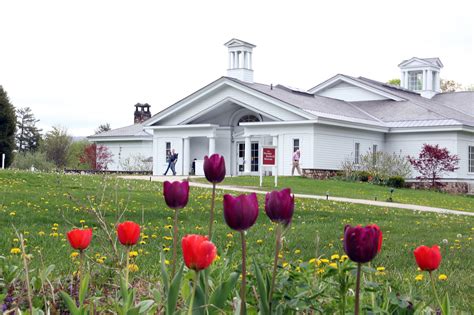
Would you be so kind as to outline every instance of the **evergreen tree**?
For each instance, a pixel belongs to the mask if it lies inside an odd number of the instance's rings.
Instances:
[[[16,144],[19,152],[23,152],[30,151],[37,151],[41,137],[40,131],[42,130],[36,127],[36,123],[40,120],[35,119],[34,115],[29,107],[21,108],[16,110],[17,118],[17,127]]]
[[[0,163],[1,165],[2,154],[5,154],[5,167],[9,167],[13,160],[13,152],[15,148],[15,140],[16,120],[15,111],[13,106],[10,102],[8,96],[6,92],[0,84]]]
[[[95,130],[95,134],[99,134],[103,132],[110,131],[111,129],[111,127],[109,123],[107,123],[99,125],[97,129]]]

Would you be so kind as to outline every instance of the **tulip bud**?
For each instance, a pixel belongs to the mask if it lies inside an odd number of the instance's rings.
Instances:
[[[163,185],[163,192],[166,204],[173,209],[179,209],[183,208],[187,205],[188,201],[189,193],[189,182],[187,181],[180,182],[178,181],[171,182],[165,181]]]
[[[68,240],[72,248],[79,250],[83,250],[87,248],[89,245],[91,241],[92,237],[92,229],[90,228],[88,229],[74,229],[68,232],[67,235]]]
[[[219,183],[223,181],[225,177],[226,173],[225,162],[224,157],[218,154],[212,154],[210,157],[206,156],[204,158],[204,162],[203,167],[205,176],[208,181],[212,183]]]
[[[287,188],[280,191],[273,191],[266,194],[265,201],[265,211],[270,220],[276,223],[281,223],[287,226],[291,222],[294,210],[294,195],[291,195],[291,189]]]
[[[377,255],[378,251],[380,234],[380,230],[372,226],[368,226],[364,227],[360,226],[353,227],[349,225],[346,225],[344,235],[344,251],[349,257],[352,261],[360,263],[364,263],[372,260]]]
[[[439,246],[435,245],[431,247],[425,246],[424,245],[418,247],[414,250],[414,254],[417,264],[421,270],[430,271],[436,270],[439,266],[442,258],[440,253]]]
[[[136,223],[131,221],[127,221],[122,223],[118,224],[117,228],[117,232],[118,238],[121,244],[123,245],[127,245],[129,246],[134,245],[137,243],[140,236],[140,226]]]
[[[182,238],[182,246],[183,256],[186,266],[191,269],[198,271],[208,268],[212,263],[216,257],[217,253],[216,247],[213,243],[209,241],[207,237],[199,235],[187,235]]]
[[[252,193],[248,195],[243,194],[237,197],[233,197],[232,195],[228,194],[224,195],[223,205],[224,207],[224,216],[225,220],[229,227],[235,230],[240,231],[244,231],[253,226],[257,219],[259,211],[258,206],[258,202],[257,197],[255,193]]]

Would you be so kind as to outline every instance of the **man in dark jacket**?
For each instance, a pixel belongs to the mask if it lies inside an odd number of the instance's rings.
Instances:
[[[168,166],[164,174],[162,175],[166,176],[169,169],[170,171],[170,168],[174,176],[175,174],[176,176],[175,166],[177,162],[178,158],[178,154],[177,153],[176,154],[174,149],[172,149],[170,154],[167,159],[168,163]]]

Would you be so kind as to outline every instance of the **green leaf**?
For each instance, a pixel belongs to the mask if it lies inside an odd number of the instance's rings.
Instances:
[[[169,290],[169,278],[165,262],[165,258],[162,252],[160,253],[161,269],[161,273],[162,283],[164,288],[164,292],[168,292]]]
[[[447,292],[443,300],[442,305],[442,311],[443,315],[447,315],[451,314],[451,307],[449,297]]]
[[[73,315],[79,315],[79,310],[76,305],[72,298],[65,292],[64,291],[60,291],[59,294],[65,303],[68,309],[71,313]]]
[[[205,295],[203,290],[201,286],[198,285],[196,288],[193,307],[193,315],[204,315],[205,313]],[[197,286],[197,283],[193,284]]]
[[[256,263],[254,263],[254,267],[256,276],[257,284],[257,288],[260,298],[259,305],[260,303],[260,313],[263,315],[269,315],[270,313],[270,309],[268,301],[268,292],[269,288],[266,287],[266,284],[261,271],[259,267]]]
[[[153,300],[143,300],[145,301],[141,301],[136,307],[138,307],[140,315],[141,314],[145,313],[153,306],[154,302]]]
[[[168,292],[167,297],[167,304],[166,315],[170,315],[174,314],[176,307],[178,297],[181,284],[182,277],[183,273],[184,265],[182,263],[178,271],[174,277]]]
[[[239,273],[233,272],[226,281],[221,283],[215,290],[212,294],[209,301],[210,304],[214,306],[209,309],[209,315],[215,314],[219,314],[221,310],[225,307],[225,303],[228,297],[232,291],[234,289],[239,277]]]
[[[83,304],[88,291],[90,276],[89,274],[86,274],[81,280],[79,294],[79,303],[81,307]]]

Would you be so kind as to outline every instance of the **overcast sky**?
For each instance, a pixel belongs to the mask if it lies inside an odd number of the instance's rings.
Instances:
[[[255,44],[253,64],[255,82],[282,84],[308,89],[338,73],[366,77],[383,81],[399,77],[398,63],[410,57],[440,57],[444,65],[440,77],[455,80],[466,85],[474,83],[474,5],[467,1],[296,1],[227,0],[207,1],[104,1],[100,0],[86,1],[10,1],[0,0],[0,81],[15,107],[31,107],[42,128],[47,130],[54,125],[65,126],[75,136],[89,136],[99,124],[108,122],[114,128],[133,124],[133,106],[138,102],[149,102],[153,114],[225,74],[227,66],[227,51],[223,44],[233,37]]]

